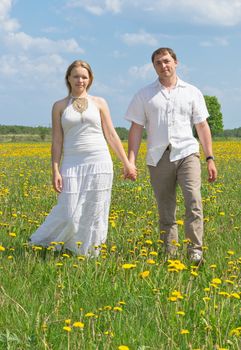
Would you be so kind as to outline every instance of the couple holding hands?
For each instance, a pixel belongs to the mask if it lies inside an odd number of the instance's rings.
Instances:
[[[56,249],[62,249],[62,241],[65,248],[77,254],[97,256],[99,252],[99,246],[106,241],[113,175],[113,166],[107,143],[108,143],[124,166],[124,177],[135,181],[137,177],[136,160],[142,137],[143,127],[147,132],[147,154],[146,161],[149,169],[151,182],[157,202],[159,215],[159,224],[166,252],[171,255],[175,255],[178,238],[176,219],[176,185],[180,186],[183,193],[186,211],[185,234],[188,241],[188,256],[192,263],[199,264],[202,260],[203,230],[203,215],[201,193],[201,172],[198,142],[193,135],[192,128],[195,127],[207,161],[208,179],[211,183],[216,180],[217,174],[212,149],[211,133],[207,122],[208,112],[203,95],[197,88],[179,79],[176,72],[178,62],[175,52],[169,48],[159,48],[153,52],[151,59],[158,77],[153,83],[146,86],[136,93],[129,105],[125,118],[131,122],[128,144],[128,158],[114,128],[107,103],[103,98],[89,95],[88,91],[93,81],[93,75],[90,65],[86,62],[78,60],[73,62],[66,71],[65,80],[68,91],[68,96],[54,103],[52,111],[52,163],[53,187],[59,193],[57,205],[53,208],[44,222],[30,238],[30,244],[47,247],[54,241]]]

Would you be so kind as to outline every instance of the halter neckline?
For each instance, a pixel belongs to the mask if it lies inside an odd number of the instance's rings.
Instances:
[[[87,98],[86,99],[88,98],[88,95],[84,96],[80,96],[76,97],[78,96],[72,96],[74,95],[70,94],[70,98],[75,99]]]

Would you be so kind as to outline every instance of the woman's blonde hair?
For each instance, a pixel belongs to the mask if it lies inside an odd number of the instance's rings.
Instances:
[[[69,75],[70,77],[71,72],[74,68],[81,67],[86,68],[89,74],[89,83],[87,87],[87,91],[89,89],[92,83],[94,78],[92,70],[90,66],[87,62],[80,60],[75,60],[75,61],[71,63],[67,69],[65,76],[65,81],[69,94],[71,94],[71,86],[68,80]]]

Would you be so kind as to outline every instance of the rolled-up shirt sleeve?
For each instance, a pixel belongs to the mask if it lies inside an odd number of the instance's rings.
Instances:
[[[193,123],[196,124],[200,123],[207,119],[209,117],[209,113],[207,109],[206,103],[203,95],[199,89],[195,89],[195,93],[194,95],[195,97],[193,101]]]
[[[132,122],[134,122],[145,127],[146,123],[146,119],[144,103],[140,93],[136,93],[138,94],[135,94],[128,107],[124,118],[129,121]]]

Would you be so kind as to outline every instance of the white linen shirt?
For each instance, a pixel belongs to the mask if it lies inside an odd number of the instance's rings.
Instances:
[[[133,98],[126,112],[125,119],[129,121],[134,122],[146,128],[147,132],[147,152],[146,161],[148,165],[156,166],[169,144],[171,146],[170,159],[171,162],[181,159],[193,153],[199,152],[199,144],[193,135],[192,129],[194,124],[197,124],[205,120],[209,115],[202,92],[194,86],[178,79],[175,87],[169,91],[160,83],[159,78],[156,81],[140,90]]]

